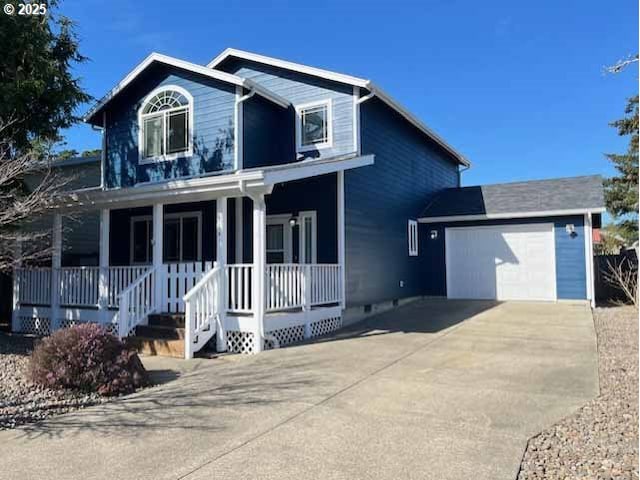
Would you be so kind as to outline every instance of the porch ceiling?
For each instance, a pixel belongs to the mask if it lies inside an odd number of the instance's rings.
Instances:
[[[275,184],[307,178],[374,164],[374,154],[358,156],[353,154],[329,159],[301,161],[296,163],[242,170],[232,173],[180,179],[168,181],[143,184],[128,188],[109,190],[94,188],[74,191],[60,196],[54,208],[60,210],[86,210],[122,208],[129,208],[157,203],[170,204],[202,201],[225,197],[256,196],[270,194]]]

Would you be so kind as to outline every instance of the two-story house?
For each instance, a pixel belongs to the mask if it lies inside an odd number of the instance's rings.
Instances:
[[[142,350],[191,356],[215,337],[217,349],[250,353],[324,334],[366,314],[423,295],[448,295],[461,272],[448,269],[458,258],[478,258],[474,242],[493,244],[491,237],[456,234],[456,243],[444,252],[446,230],[459,219],[467,230],[485,221],[492,225],[511,225],[516,244],[529,237],[538,239],[523,247],[528,261],[509,262],[528,266],[506,276],[521,281],[552,275],[556,286],[556,263],[541,265],[538,257],[571,222],[572,231],[588,232],[586,218],[603,210],[593,179],[579,184],[596,192],[585,202],[583,195],[571,197],[580,207],[553,211],[537,206],[538,217],[524,204],[526,224],[545,225],[517,230],[511,214],[496,222],[486,211],[465,212],[465,190],[460,188],[460,171],[471,164],[457,151],[371,81],[229,48],[205,67],[155,53],[146,58],[88,113],[85,121],[102,131],[101,185],[64,196],[53,218],[54,252],[51,269],[24,268],[16,272],[13,329],[43,333],[82,321],[101,322],[123,337],[135,335]],[[67,209],[99,212],[98,266],[63,266],[62,219]],[[581,233],[580,241],[558,244],[572,255],[568,268],[580,261],[581,274],[569,273],[568,288],[574,297],[588,299],[589,243]],[[500,296],[496,289],[491,292],[456,291],[459,296]],[[534,299],[558,299],[557,291],[548,291],[531,293]],[[442,206],[458,206],[453,214]],[[565,222],[565,214],[578,216]],[[466,257],[452,253],[457,247]]]

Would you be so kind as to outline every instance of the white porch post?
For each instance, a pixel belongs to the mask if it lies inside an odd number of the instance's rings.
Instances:
[[[219,322],[216,338],[216,351],[221,352],[227,350],[226,326],[227,290],[226,274],[225,269],[227,262],[227,234],[228,204],[227,197],[223,197],[216,200],[216,236],[217,240],[216,257],[218,267],[222,268],[222,282],[220,282],[220,288],[219,297],[223,302],[220,309]]]
[[[164,295],[164,288],[165,281],[163,259],[163,204],[158,203],[153,205],[153,218],[152,216],[153,230],[152,257],[153,267],[156,273],[155,278],[154,292],[155,298],[155,307],[158,312],[162,312],[163,306],[165,302],[163,297]]]
[[[235,202],[235,263],[243,263],[243,197],[236,197]]]
[[[344,181],[344,171],[339,171],[337,175],[337,217],[338,239],[338,263],[340,267],[340,280],[341,302],[341,308],[346,309],[346,276],[345,253],[345,204]]]
[[[264,323],[265,304],[264,291],[265,266],[266,262],[266,208],[264,194],[253,197],[253,255],[252,304],[255,322],[254,345],[254,352],[259,354],[263,349]]]
[[[101,313],[101,321],[106,324],[109,320],[108,303],[109,279],[109,243],[110,221],[110,211],[107,209],[101,209],[100,214],[99,251],[99,279],[98,308]]]
[[[12,319],[12,327],[11,331],[14,332],[20,331],[21,327],[19,315],[20,311],[20,300],[19,302],[20,293],[21,273],[22,245],[20,241],[18,240],[15,247],[15,257],[13,273],[13,286]]]
[[[51,304],[50,331],[58,330],[60,317],[60,284],[59,280],[60,276],[62,240],[62,217],[59,213],[53,214],[52,239],[52,258],[51,281]]]

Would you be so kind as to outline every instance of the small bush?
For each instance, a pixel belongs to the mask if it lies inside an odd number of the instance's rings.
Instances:
[[[98,393],[105,396],[110,396],[130,393],[148,383],[148,376],[136,352],[130,350],[116,337],[109,333],[100,325],[87,323],[56,331],[47,338],[43,339],[35,348],[30,360],[29,372],[31,380],[36,384],[51,388],[63,388]]]

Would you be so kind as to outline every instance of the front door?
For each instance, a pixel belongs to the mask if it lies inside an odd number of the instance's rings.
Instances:
[[[300,263],[309,264],[317,262],[317,218],[316,211],[302,211],[297,217],[287,214],[267,216],[266,235],[266,245],[267,263]]]

